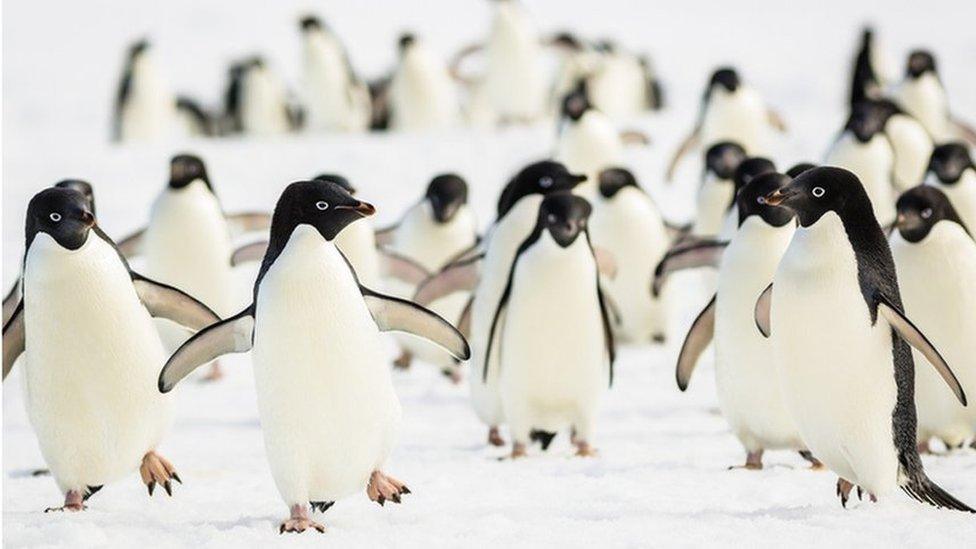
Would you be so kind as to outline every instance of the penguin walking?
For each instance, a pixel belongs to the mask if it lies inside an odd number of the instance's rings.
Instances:
[[[500,400],[513,437],[512,458],[525,456],[533,431],[552,432],[570,426],[578,456],[590,456],[595,452],[591,445],[600,396],[613,381],[614,342],[606,305],[600,288],[597,267],[589,241],[586,222],[592,209],[586,200],[569,192],[548,194],[540,205],[536,224],[530,235],[520,244],[492,318],[492,324],[483,363],[478,365],[483,379],[487,379],[489,362],[494,354],[498,355]]]
[[[623,340],[641,343],[651,340],[660,343],[666,339],[670,307],[665,295],[651,295],[647,290],[656,265],[668,249],[670,237],[660,211],[654,201],[639,185],[631,172],[622,168],[609,168],[599,173],[598,194],[589,223],[589,233],[594,248],[607,250],[616,261],[616,275],[603,280],[604,289],[610,301],[615,305],[621,321],[614,324],[616,334]]]
[[[412,34],[405,34],[399,40],[399,63],[393,75],[389,90],[390,128],[397,130],[417,130],[450,128],[456,125],[460,114],[460,107],[456,87],[443,62],[434,55],[424,43]]]
[[[951,142],[936,147],[932,154],[924,180],[926,184],[935,186],[948,196],[954,208],[968,229],[976,226],[976,165],[973,161],[967,146],[961,142]]]
[[[962,386],[938,351],[904,314],[895,268],[885,235],[876,219],[867,194],[855,175],[841,168],[821,167],[809,170],[765,198],[768,204],[790,208],[800,223],[769,286],[758,299],[755,311],[756,324],[763,333],[770,336],[786,404],[809,450],[839,476],[837,491],[844,506],[854,485],[865,490],[872,498],[883,497],[899,487],[914,499],[937,506],[973,512],[971,508],[949,495],[926,476],[916,448],[916,418],[914,402],[914,364],[909,345],[919,350],[947,384],[961,403],[967,402]],[[944,398],[954,398],[947,390]]]
[[[47,510],[82,511],[86,500],[100,488],[138,469],[151,497],[158,484],[171,496],[171,480],[181,481],[171,463],[156,451],[171,422],[171,400],[153,390],[153,382],[166,357],[151,317],[164,317],[194,331],[221,319],[209,308],[178,289],[156,282],[131,271],[113,243],[97,225],[86,198],[76,190],[54,187],[34,195],[27,208],[26,250],[22,284],[23,297],[3,329],[3,378],[7,377],[19,356],[23,355],[22,374],[26,390],[25,403],[44,458],[64,498],[64,506]]]
[[[813,463],[818,464],[804,446],[798,430],[783,400],[770,342],[755,330],[753,315],[756,299],[769,284],[794,232],[793,214],[784,208],[773,207],[765,203],[765,196],[786,185],[792,178],[778,173],[763,173],[743,187],[736,199],[740,227],[724,250],[719,269],[717,291],[704,310],[699,314],[687,335],[677,362],[676,376],[679,389],[686,390],[698,359],[714,337],[716,388],[721,411],[748,455],[743,468],[757,470],[763,467],[762,458],[765,450],[786,449],[796,450]]]
[[[946,93],[937,70],[935,59],[931,52],[924,50],[915,50],[909,54],[904,78],[893,90],[893,99],[906,111],[924,125],[936,143],[963,139],[976,146],[976,130],[961,120],[953,116],[950,110]]]
[[[976,333],[976,291],[971,284],[976,278],[976,242],[946,195],[934,186],[920,185],[902,194],[897,201],[898,217],[895,230],[890,237],[891,249],[906,309],[935,346],[943,350],[967,394],[976,394],[976,369],[971,362],[976,350],[972,334]],[[915,373],[916,397],[920,448],[927,449],[930,437],[938,437],[949,448],[959,447],[976,435],[976,407],[964,407],[949,397],[941,379],[928,368],[918,368]],[[915,351],[916,364],[924,361],[923,355]]]
[[[339,131],[360,132],[369,129],[371,115],[371,101],[369,87],[355,73],[344,48],[337,35],[317,17],[307,16],[300,20],[303,49],[303,97],[307,115],[306,128],[315,131]]]
[[[308,506],[324,512],[338,499],[365,488],[370,499],[382,504],[389,500],[398,503],[409,488],[382,471],[396,439],[401,412],[382,348],[381,331],[400,330],[430,339],[461,360],[470,357],[467,342],[451,325],[433,313],[409,301],[380,294],[360,284],[355,273],[333,241],[345,226],[374,213],[372,205],[355,199],[339,185],[328,181],[303,181],[290,184],[281,195],[274,212],[270,243],[254,287],[254,302],[238,314],[196,334],[171,357],[159,375],[158,388],[164,394],[195,368],[223,354],[252,350],[259,413],[270,468],[281,497],[290,509],[290,518],[282,522],[279,532],[325,531],[323,526],[309,517]]]

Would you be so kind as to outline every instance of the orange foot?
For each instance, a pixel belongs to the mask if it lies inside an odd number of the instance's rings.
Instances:
[[[63,507],[52,507],[45,509],[45,513],[54,511],[69,512],[76,512],[85,510],[86,508],[83,503],[84,498],[81,492],[73,490],[69,490],[65,495],[65,501]]]
[[[296,504],[291,507],[291,517],[280,524],[279,529],[279,535],[288,532],[301,533],[309,529],[313,529],[321,533],[325,533],[325,527],[321,524],[314,521],[309,518],[307,510],[305,506],[300,504]]]
[[[377,469],[371,474],[369,482],[367,486],[367,494],[370,500],[378,502],[382,507],[387,500],[400,504],[401,502],[401,496],[412,493],[403,483],[392,477],[387,475]]]
[[[172,492],[171,479],[183,484],[171,463],[161,456],[153,451],[148,451],[144,457],[140,469],[140,474],[143,481],[147,487],[148,493],[151,497],[157,484],[161,484],[168,495],[172,497]]]

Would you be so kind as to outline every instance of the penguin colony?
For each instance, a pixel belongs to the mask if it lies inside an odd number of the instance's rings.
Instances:
[[[590,44],[567,32],[544,40],[515,1],[498,2],[491,35],[444,64],[413,34],[398,40],[399,62],[387,77],[369,83],[357,75],[338,36],[316,17],[300,19],[305,84],[299,101],[257,56],[233,64],[221,109],[208,109],[168,91],[144,40],[130,47],[116,99],[114,138],[123,141],[155,139],[175,130],[194,135],[273,134],[295,131],[405,130],[530,122],[556,115],[560,135],[552,157],[524,166],[503,186],[492,223],[480,234],[461,174],[435,173],[417,200],[391,227],[373,227],[368,193],[339,174],[325,173],[286,185],[272,212],[224,212],[202,158],[186,153],[172,157],[167,183],[151,207],[146,228],[116,241],[96,222],[94,186],[80,180],[64,180],[38,192],[28,204],[21,276],[3,302],[3,378],[19,364],[30,419],[47,466],[65,501],[55,511],[81,511],[100,488],[138,470],[151,497],[158,486],[172,496],[178,469],[156,450],[172,422],[172,390],[201,366],[205,381],[221,378],[220,356],[250,352],[268,464],[288,514],[279,532],[326,531],[316,515],[360,490],[378,504],[401,503],[413,489],[386,469],[402,415],[381,333],[398,331],[399,369],[417,360],[436,366],[455,384],[467,377],[473,411],[485,425],[488,445],[509,446],[508,459],[526,458],[564,432],[579,456],[595,456],[600,400],[613,385],[617,345],[683,341],[676,363],[677,387],[687,390],[702,356],[713,351],[719,408],[744,449],[744,469],[762,470],[764,451],[787,450],[836,475],[836,493],[845,507],[853,491],[874,501],[900,491],[921,502],[958,511],[975,511],[927,476],[919,456],[935,442],[951,450],[976,443],[976,347],[971,336],[976,330],[976,171],[971,152],[976,134],[950,112],[931,52],[911,52],[901,81],[892,82],[879,65],[872,32],[865,31],[854,61],[848,119],[818,164],[778,167],[767,155],[784,121],[732,67],[720,67],[708,78],[695,124],[677,151],[663,179],[690,153],[704,161],[694,220],[674,227],[622,160],[622,149],[647,137],[617,130],[618,123],[662,104],[662,88],[647,59],[605,42]],[[687,334],[669,333],[668,280],[675,272],[700,268],[714,269],[708,299]],[[237,307],[229,280],[233,266],[260,264],[246,307]],[[557,54],[559,66],[551,83],[535,68],[547,49]],[[465,59],[479,53],[487,58],[481,75],[465,71]],[[241,234],[262,234],[262,238],[237,247]],[[130,268],[135,257],[144,258],[145,274]]]

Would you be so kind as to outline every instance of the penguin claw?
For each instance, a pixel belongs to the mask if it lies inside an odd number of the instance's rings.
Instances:
[[[154,489],[156,484],[155,481],[150,481],[147,485],[148,495],[151,497],[153,495]]]
[[[367,488],[367,494],[369,498],[382,506],[388,501],[399,504],[402,500],[401,496],[412,492],[401,482],[379,471],[374,471],[371,476]]]
[[[170,481],[166,480],[163,484],[164,489],[166,492],[168,496],[172,497],[172,490]]]
[[[168,495],[172,497],[172,485],[171,480],[175,480],[182,485],[182,481],[176,473],[173,465],[164,458],[153,451],[149,451],[144,457],[140,469],[140,474],[144,483],[146,484],[148,493],[151,498],[158,483]]]

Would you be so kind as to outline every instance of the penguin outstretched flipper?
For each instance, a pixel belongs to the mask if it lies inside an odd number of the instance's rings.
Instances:
[[[771,304],[773,284],[771,282],[760,295],[757,301],[754,311],[754,318],[757,328],[764,337],[769,338],[771,333]]]
[[[147,229],[143,228],[129,235],[115,243],[118,252],[126,259],[130,259],[141,254],[142,252],[142,243]]]
[[[198,330],[220,321],[220,317],[204,304],[182,291],[174,287],[154,281],[134,272],[130,272],[133,284],[140,300],[152,316],[165,318],[192,330]]]
[[[230,264],[235,267],[245,263],[252,262],[261,261],[265,255],[269,245],[269,241],[257,241],[242,246],[234,250],[231,255]]]
[[[228,230],[233,238],[248,232],[269,230],[271,223],[271,214],[263,212],[241,212],[232,214],[225,214]]]
[[[184,343],[167,361],[159,375],[158,390],[163,393],[169,392],[176,384],[198,367],[211,361],[225,354],[247,352],[253,345],[253,332],[255,320],[255,310],[253,304],[238,314],[216,323],[200,331]]]
[[[23,300],[21,299],[12,313],[10,318],[3,327],[2,337],[3,359],[3,365],[2,378],[5,379],[11,370],[16,360],[25,351],[25,328],[23,310]]]
[[[704,267],[717,267],[728,241],[707,239],[703,239],[689,244],[678,244],[668,251],[655,268],[654,277],[651,288],[652,295],[659,296],[664,284],[669,276],[676,271]]]
[[[676,368],[676,381],[680,390],[685,391],[689,384],[691,376],[701,355],[714,338],[715,324],[715,310],[716,296],[714,295],[703,310],[699,313],[688,332],[679,355]]]
[[[378,246],[377,250],[379,254],[381,274],[386,277],[402,281],[415,287],[429,278],[431,273],[425,268],[417,262],[405,256],[384,248]]]
[[[483,256],[479,254],[469,259],[454,263],[428,278],[420,284],[414,295],[414,301],[421,305],[426,305],[442,297],[458,291],[473,291],[480,278],[479,264]]]
[[[470,357],[470,348],[464,336],[451,324],[435,313],[413,302],[391,296],[381,294],[360,285],[364,300],[374,320],[381,331],[400,331],[424,338],[441,347],[457,359],[466,360]]]

